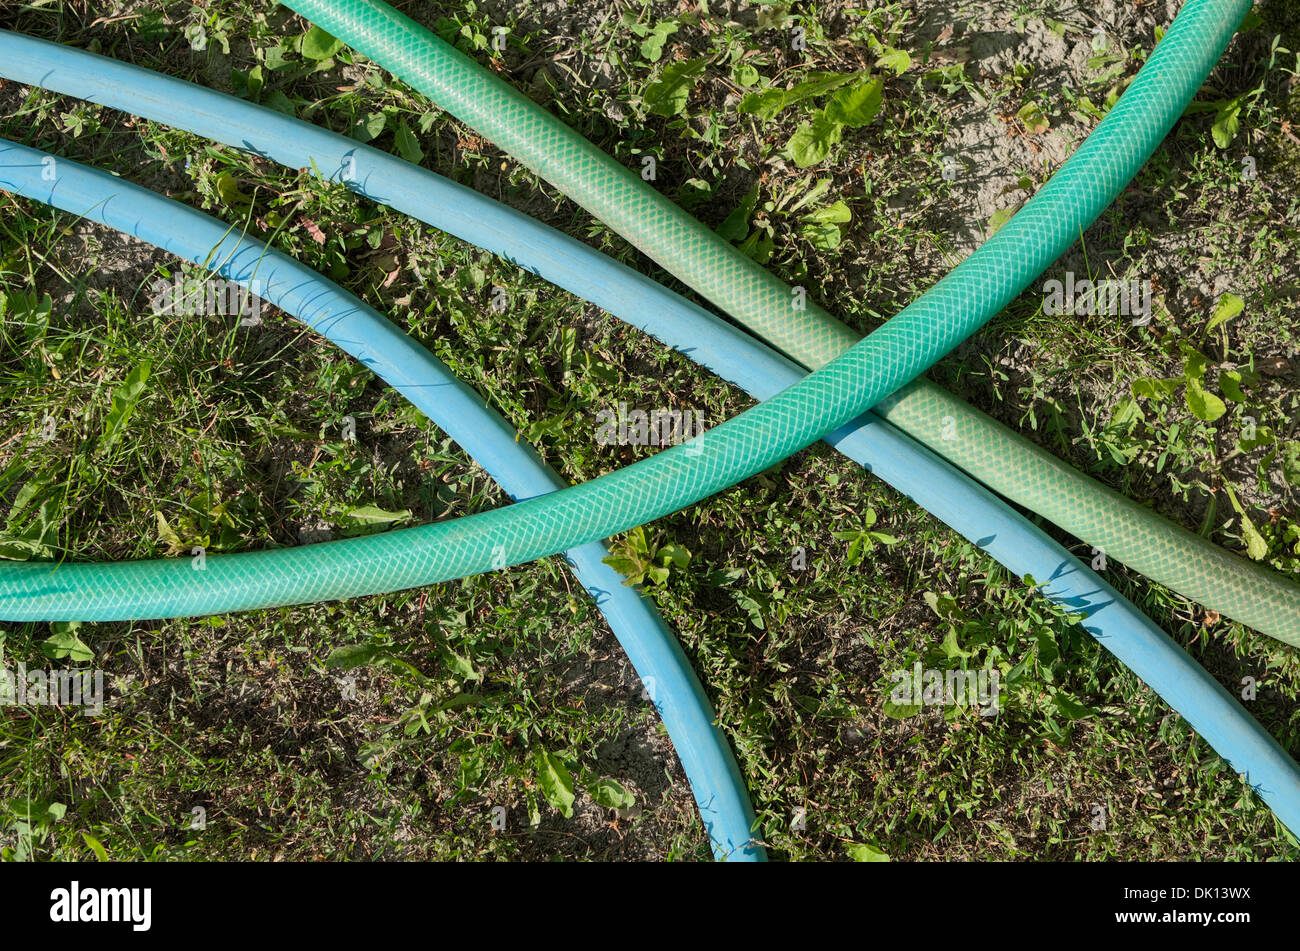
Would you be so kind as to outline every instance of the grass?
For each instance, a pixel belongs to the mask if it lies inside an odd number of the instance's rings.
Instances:
[[[100,718],[34,706],[0,710],[0,845],[6,858],[226,859],[707,859],[708,845],[673,749],[606,625],[557,557],[526,567],[383,597],[198,620],[78,626],[0,624],[3,665],[103,667],[111,698]],[[646,530],[650,545],[682,545],[692,557],[647,586],[705,682],[752,791],[761,837],[778,859],[845,860],[866,843],[896,859],[1297,859],[1300,847],[1226,765],[1167,706],[1078,627],[910,502],[821,445]],[[1031,54],[993,69],[978,47],[987,32],[1031,29],[1087,38],[1092,21],[1057,22],[1045,4],[990,5],[969,35],[943,38],[915,5],[894,2],[865,13],[839,3],[773,7],[774,28],[667,3],[493,6],[456,1],[405,5],[632,167],[656,157],[656,185],[865,333],[931,284],[1068,153],[1077,132],[1137,68],[1155,38],[1127,22],[1080,68]],[[359,508],[393,525],[460,516],[504,503],[481,469],[366,370],[273,310],[253,329],[224,316],[155,316],[149,290],[179,267],[169,256],[22,199],[0,194],[1,476],[9,556],[117,560],[287,545],[358,531]],[[1297,93],[1294,32],[1280,4],[1266,5],[1206,86],[1204,104],[1245,98],[1236,140],[1222,148],[1211,137],[1220,106],[1183,120],[1133,185],[1063,263],[1152,279],[1159,305],[1152,327],[1045,316],[1032,288],[932,377],[1098,478],[1238,552],[1250,541],[1233,497],[1267,547],[1261,559],[1300,578],[1296,286]],[[316,179],[148,122],[10,83],[0,87],[0,135],[115,172],[258,233],[392,316],[496,406],[572,482],[588,480],[651,451],[596,444],[595,412],[610,406],[699,408],[713,424],[749,406],[744,396],[617,321],[505,263]],[[666,279],[617,236],[373,65],[302,44],[308,27],[285,10],[237,0],[126,2],[109,15],[77,0],[14,5],[4,25],[245,95],[385,148],[518,206],[630,264]],[[1300,753],[1300,668],[1296,653],[1111,564],[1105,575],[1236,694],[1247,676],[1259,686],[1247,707],[1289,750]],[[833,94],[792,103],[769,120],[737,108],[749,91],[864,69],[882,76],[883,108],[805,170],[783,151]],[[889,673],[917,662],[1019,670],[996,719],[959,709],[891,717]],[[1228,369],[1246,374],[1245,396],[1211,424],[1179,400],[1131,400],[1131,380],[1182,374],[1187,345],[1208,355],[1212,390]],[[939,158],[981,123],[1008,154],[1010,189],[976,199],[979,168],[945,180]],[[571,818],[555,807],[538,766],[558,758],[577,781]],[[684,95],[650,92],[675,65],[704,61]],[[1246,302],[1242,315],[1207,333],[1213,301],[1228,290]],[[600,803],[608,779],[636,800],[619,811]],[[1032,101],[1060,140],[1027,131]],[[506,50],[491,56],[492,26],[510,26]],[[1245,416],[1273,440],[1242,441]],[[805,28],[807,52],[787,48],[793,27]],[[893,538],[851,552],[866,530]],[[94,659],[49,657],[71,644]],[[1258,161],[1257,179],[1240,174],[1247,153]]]

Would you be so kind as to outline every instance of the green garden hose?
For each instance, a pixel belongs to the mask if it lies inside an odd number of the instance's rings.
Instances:
[[[925,370],[1004,307],[1071,244],[1123,188],[1172,127],[1224,49],[1245,10],[1245,1],[1189,0],[1164,39],[1108,115],[1076,153],[1000,231],[933,288],[841,356],[783,392],[686,443],[588,483],[467,518],[283,552],[231,554],[208,558],[201,572],[184,560],[99,564],[20,564],[0,566],[0,618],[15,620],[124,618],[122,592],[131,592],[132,617],[189,616],[361,596],[429,584],[532,560],[654,520],[716,493],[780,461],[851,420]],[[383,5],[353,2],[320,12],[354,11],[376,30],[367,32],[404,61],[426,55],[431,37]],[[601,188],[624,193],[639,180],[613,163],[597,173]],[[64,208],[79,204],[79,196],[56,189],[56,182],[30,188],[32,196]],[[483,71],[457,53],[469,97],[488,95]],[[667,219],[663,242],[696,245],[703,226],[675,227]],[[769,281],[752,292],[776,305],[782,294]],[[648,216],[660,214],[643,195],[633,202]]]
[[[987,485],[1056,524],[1147,577],[1158,581],[1188,598],[1288,644],[1300,648],[1300,585],[1260,564],[1231,553],[1078,472],[1074,468],[937,387],[912,384],[875,406],[876,412]]]
[[[737,321],[808,368],[815,370],[850,348],[860,338],[811,300],[796,310],[793,289],[550,114],[466,56],[377,0],[289,0],[288,5],[372,58],[542,176]],[[1280,574],[1228,552],[1104,486],[926,380],[917,380],[875,407],[877,413],[990,488],[1046,518],[1130,568],[1218,612],[1294,646],[1300,646],[1300,587]],[[1238,23],[1248,3],[1219,4],[1224,17]]]

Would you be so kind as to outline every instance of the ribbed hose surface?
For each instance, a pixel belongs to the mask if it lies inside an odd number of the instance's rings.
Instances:
[[[796,364],[661,285],[585,245],[487,197],[392,156],[275,111],[163,75],[72,48],[0,30],[0,76],[53,89],[198,133],[294,168],[317,168],[322,176],[483,247],[599,305],[763,400],[805,375]],[[1243,773],[1289,827],[1300,812],[1300,773],[1291,759],[1212,677],[1122,596],[1007,505],[870,412],[827,438],[837,449],[907,495],[1004,565],[1015,576],[1037,578],[1041,594],[1081,619],[1080,624],[1173,707],[1239,773]],[[741,842],[746,831],[743,786],[728,774],[735,767],[696,679],[661,621],[631,592],[619,590],[576,561],[579,576],[594,595],[642,678],[656,678],[656,701],[685,768],[716,847]],[[175,224],[165,212],[142,216],[157,232]],[[193,243],[203,232],[185,224],[174,229]]]
[[[908,493],[1020,575],[1034,573],[1047,597],[1085,617],[1084,626],[1187,719],[1190,725],[1247,780],[1292,830],[1300,826],[1300,782],[1292,760],[1201,667],[1111,588],[995,498],[868,414],[864,420],[828,436],[833,445]],[[289,139],[304,139],[332,160],[323,170],[328,178],[341,177],[345,169],[359,171],[353,185],[377,200],[413,205],[454,232],[504,253],[616,311],[641,317],[636,321],[763,399],[799,377],[799,371],[745,335],[662,288],[584,247],[521,216],[427,173],[421,181],[410,166],[275,114],[247,116],[252,124],[226,140],[259,151],[257,144],[277,129]],[[99,88],[103,83],[139,84],[146,100],[159,77],[139,69],[133,75],[108,77],[104,73],[133,68],[44,44],[45,49],[24,51],[46,64],[38,75],[61,81],[54,64],[71,54],[95,60],[93,89],[84,92],[96,101],[122,100],[124,91]],[[217,128],[242,120],[232,113],[257,107],[224,100],[207,90],[163,89],[148,108],[195,122],[193,97],[202,92],[203,122]],[[282,159],[293,154],[294,145],[276,141],[267,151]],[[6,39],[6,66],[13,66],[20,57]],[[237,278],[239,270],[226,261],[222,275]]]
[[[371,57],[545,178],[706,298],[806,367],[817,369],[852,346],[859,338],[811,300],[795,311],[791,288],[564,124],[467,57],[376,0],[335,3],[293,0],[288,4]],[[1120,562],[1206,606],[1287,643],[1300,647],[1300,587],[1276,572],[1232,554],[1088,478],[926,380],[917,380],[875,408],[877,413],[994,490],[1050,520]],[[1249,3],[1228,3],[1223,7],[1236,25]]]
[[[780,394],[687,443],[581,486],[465,519],[310,547],[309,554],[238,554],[209,558],[204,573],[175,562],[141,562],[116,565],[8,566],[0,578],[0,617],[19,620],[55,617],[71,603],[84,621],[120,615],[118,589],[146,592],[145,617],[195,615],[358,596],[426,584],[532,560],[639,525],[698,501],[786,458],[856,416],[909,381],[985,323],[1064,251],[1115,197],[1167,133],[1212,67],[1244,12],[1245,3],[1190,0],[1128,90],[1080,149],[1004,228],[926,294],[836,360]],[[322,16],[322,25],[352,42],[362,37],[418,86],[432,64],[463,75],[461,96],[489,98],[511,113],[505,118],[528,124],[531,103],[509,90],[493,89],[477,66],[381,4],[352,2],[333,5],[299,3],[298,9]],[[630,207],[663,221],[655,230],[688,249],[699,243],[701,225],[673,223],[680,210],[642,195],[630,195]],[[595,163],[593,187],[624,193],[639,179],[611,162]],[[50,182],[28,193],[58,206],[65,197]],[[781,296],[768,280],[752,291],[771,308]],[[565,135],[542,130],[557,149],[566,148]],[[581,152],[581,138],[566,145]],[[353,22],[334,22],[347,13]]]
[[[258,279],[263,298],[308,325],[373,370],[454,439],[513,498],[534,496],[564,487],[565,481],[477,394],[425,348],[367,305],[295,260],[198,211],[97,170],[58,157],[56,186],[65,201],[96,219],[245,285]],[[597,541],[566,551],[565,558],[585,590],[595,601],[634,666],[666,728],[691,785],[713,852],[720,860],[743,861],[763,860],[765,851],[751,840],[755,819],[744,780],[709,701],[684,651],[649,599],[603,561],[609,551]],[[33,171],[46,168],[43,153],[0,140],[0,176],[12,181],[23,167]],[[15,566],[0,565],[0,575]],[[77,614],[74,602],[64,606]]]
[[[1083,626],[1186,719],[1192,728],[1264,799],[1288,828],[1300,831],[1300,770],[1283,748],[1193,659],[1106,583],[995,496],[875,416],[868,415],[826,437],[833,446],[894,485],[909,485],[924,505],[1018,575],[1035,574],[1042,594],[1078,617]],[[475,396],[416,343],[350,296],[278,252],[267,252],[254,242],[234,239],[223,226],[199,212],[68,160],[58,160],[61,189],[90,204],[87,217],[131,232],[194,261],[213,262],[222,276],[245,284],[259,274],[269,300],[312,325],[391,382],[416,405],[425,406],[494,470],[527,448],[514,445],[500,417],[485,418]],[[759,859],[762,850],[752,844],[742,851],[752,819],[743,785],[700,686],[671,637],[644,624],[622,633],[628,597],[607,585],[594,593],[641,676],[665,677],[652,696],[675,742],[718,855]],[[649,324],[667,343],[687,347],[761,398],[798,379],[802,371],[784,357],[649,280],[622,269],[613,274],[637,283],[646,306],[663,305]],[[569,553],[589,589],[609,567],[590,564],[587,544]],[[40,153],[14,146],[0,154],[0,165],[25,158],[31,178],[46,166]],[[503,483],[520,491],[524,466],[505,466]],[[580,245],[589,273],[600,273],[601,256]],[[541,490],[555,477],[534,467]],[[12,164],[4,174],[10,181],[21,176]],[[478,431],[485,423],[490,436],[485,443]]]
[[[876,412],[984,483],[1095,546],[1112,558],[1197,602],[1290,645],[1300,647],[1300,586],[1280,573],[1229,552],[1114,491],[1091,480],[1061,460],[1000,425],[989,425],[989,419],[961,400],[935,387],[911,385],[876,405]]]

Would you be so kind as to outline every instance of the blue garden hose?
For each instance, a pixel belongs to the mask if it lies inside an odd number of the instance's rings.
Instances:
[[[451,436],[514,499],[538,497],[566,484],[504,420],[430,352],[373,309],[285,254],[231,233],[230,227],[193,209],[61,157],[56,162],[58,199],[64,210],[81,209],[87,216],[157,245],[182,258],[225,274],[233,259],[248,260],[267,300],[299,319],[366,365]],[[762,860],[765,851],[751,839],[754,816],[744,781],[710,703],[686,655],[651,602],[602,560],[608,553],[603,544],[593,541],[566,552],[567,560],[618,638],[663,720],[691,786],[716,857],[729,860]],[[0,164],[5,165],[2,186],[21,193],[24,170],[36,182],[51,169],[43,153],[0,140]]]
[[[1177,121],[1233,36],[1250,0],[1187,0],[1163,38],[1113,107],[1078,149],[999,231],[933,287],[843,354],[780,393],[684,443],[583,484],[461,519],[286,551],[229,554],[211,558],[199,577],[174,561],[0,565],[0,616],[16,620],[50,618],[72,609],[84,620],[121,618],[147,600],[146,616],[182,616],[342,599],[425,585],[533,560],[655,520],[734,485],[805,448],[916,378],[1005,307],[1072,244],[1121,192]],[[651,202],[628,170],[599,158],[582,185],[590,196],[607,186],[667,226],[656,230],[647,247],[657,254],[680,240],[716,258],[713,234],[663,201]],[[420,50],[446,52],[445,46],[376,0],[353,0],[348,7],[367,11],[379,35],[397,39],[405,64],[430,77]],[[442,63],[466,82],[456,93],[459,105],[474,106],[470,88],[491,89],[493,100],[511,113],[528,112],[530,103],[511,89],[503,91],[478,66],[454,56]],[[760,271],[747,279],[749,304],[798,310],[802,301],[776,292],[780,282]],[[58,203],[58,179],[33,188],[33,196]],[[565,148],[584,148],[550,124],[545,133]],[[249,276],[255,262],[241,259],[233,269]],[[510,125],[494,116],[493,130],[509,135]],[[332,8],[311,4],[318,15]]]
[[[589,298],[652,333],[763,399],[799,379],[803,372],[741,332],[591,249],[474,193],[370,148],[280,115],[169,78],[60,47],[39,50],[43,61],[55,67],[43,71],[42,84],[185,127],[299,168],[315,163],[327,177],[342,179],[357,190],[486,247]],[[1240,706],[1175,644],[1109,586],[1000,501],[880,421],[868,416],[861,426],[846,426],[831,437],[832,444],[905,492],[1021,576],[1032,574],[1052,600],[1087,618],[1083,625],[1186,718],[1264,797],[1287,826],[1295,830],[1300,797],[1295,764]],[[0,61],[10,70],[18,62],[6,36],[0,38]],[[82,82],[85,61],[105,77],[104,83]],[[53,45],[21,38],[44,49]]]

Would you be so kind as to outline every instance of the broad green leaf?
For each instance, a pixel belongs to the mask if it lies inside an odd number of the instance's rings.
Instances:
[[[792,214],[822,198],[830,189],[832,182],[831,178],[821,178],[806,192],[788,208],[788,213]]]
[[[359,119],[353,127],[351,135],[359,141],[368,142],[376,138],[384,132],[387,121],[387,115],[381,111],[370,112],[364,119]]]
[[[475,668],[470,660],[448,649],[443,653],[453,672],[464,679],[477,681],[481,679],[481,675]]]
[[[1039,104],[1035,102],[1029,102],[1022,106],[1017,115],[1030,134],[1040,134],[1047,131],[1050,127],[1050,122]]]
[[[318,27],[314,26],[303,36],[301,48],[302,55],[306,58],[319,61],[330,58],[343,48],[344,43]]]
[[[801,233],[819,250],[832,250],[840,244],[842,237],[841,224],[851,220],[851,209],[842,201],[837,201],[802,217]]]
[[[973,656],[972,652],[964,650],[959,643],[957,630],[955,626],[949,626],[948,631],[941,645],[941,649],[947,659],[968,658]]]
[[[988,224],[988,233],[990,237],[1003,227],[1015,215],[1015,209],[1009,208],[1004,208],[997,211],[990,218]]]
[[[826,117],[832,121],[855,128],[867,125],[879,114],[883,103],[883,86],[881,80],[877,79],[865,84],[840,89],[832,98],[825,111]]]
[[[544,750],[538,750],[536,754],[537,777],[541,789],[547,801],[567,818],[573,817],[574,785],[572,776],[560,757]]]
[[[1142,377],[1133,381],[1130,388],[1132,395],[1136,398],[1147,398],[1159,400],[1165,399],[1174,393],[1183,382],[1181,378],[1160,378]]]
[[[627,543],[630,549],[642,556],[649,557],[650,553],[650,543],[645,531],[644,526],[637,526],[627,532]]]
[[[541,813],[537,798],[530,788],[525,791],[525,798],[526,808],[528,815],[530,828],[537,828],[541,822]]]
[[[217,191],[223,202],[232,207],[251,205],[252,197],[241,190],[238,181],[231,172],[222,172],[217,178],[215,183]]]
[[[304,432],[286,424],[269,423],[266,428],[267,435],[276,437],[317,442],[320,438],[315,434]]]
[[[757,69],[753,66],[747,63],[740,63],[732,68],[732,79],[738,85],[744,87],[750,87],[756,85],[760,81],[761,77]]]
[[[259,65],[246,72],[238,70],[231,70],[232,81],[237,93],[242,97],[256,101],[265,85],[263,68]]]
[[[476,750],[460,754],[459,772],[458,780],[462,788],[469,789],[476,788],[486,772],[486,767],[481,753]]]
[[[275,110],[292,117],[296,115],[296,109],[291,99],[281,90],[276,89],[268,93],[264,100],[263,104]]]
[[[891,862],[890,858],[885,852],[873,845],[861,843],[851,843],[847,849],[849,856],[856,862]]]
[[[1219,325],[1236,317],[1244,310],[1244,301],[1238,296],[1230,292],[1222,295],[1211,316],[1206,328],[1207,333]]]
[[[1098,120],[1105,119],[1106,112],[1099,108],[1087,96],[1080,96],[1076,103],[1078,108],[1089,117]]]
[[[801,220],[808,222],[844,223],[850,221],[852,216],[850,208],[841,200],[805,215]],[[875,522],[867,522],[868,526]]]
[[[861,563],[866,551],[867,540],[863,533],[856,532],[850,533],[835,533],[840,537],[850,540],[850,544],[847,550],[845,558],[845,566],[852,568]]]
[[[124,382],[114,390],[110,409],[105,422],[105,426],[99,448],[103,450],[111,447],[124,431],[144,391],[151,369],[151,361],[145,360],[136,366],[127,376]]]
[[[875,65],[880,68],[893,70],[894,75],[900,75],[910,67],[912,61],[908,52],[890,47],[876,60]]]
[[[842,231],[836,224],[805,224],[800,230],[801,234],[817,249],[823,251],[831,251],[838,247],[842,240]]]
[[[768,89],[747,94],[737,108],[740,113],[753,114],[764,120],[769,120],[775,117],[787,104],[788,91],[779,89]]]
[[[408,519],[412,515],[411,510],[389,511],[374,505],[364,505],[349,509],[338,519],[344,526],[355,527],[379,527]]]
[[[52,310],[52,299],[48,293],[40,296],[13,289],[8,297],[0,292],[0,315],[4,314],[6,300],[14,318],[23,328],[28,339],[34,341],[44,338],[48,332]]]
[[[28,539],[0,536],[0,559],[16,561],[24,561],[49,558],[53,550],[48,546]]]
[[[1129,432],[1135,423],[1144,415],[1133,397],[1124,397],[1117,404],[1107,425],[1107,429],[1117,432]]]
[[[1006,672],[1003,678],[1003,683],[1007,689],[1014,689],[1024,678],[1029,668],[1031,658],[1025,657],[1022,661]],[[1026,583],[1033,587],[1037,587],[1037,585],[1032,583],[1032,576],[1025,576]]]
[[[383,648],[375,644],[363,643],[364,644],[347,645],[334,649],[325,662],[325,666],[332,669],[351,670],[368,664],[383,653]]]
[[[73,661],[88,661],[94,659],[94,652],[77,635],[81,622],[54,622],[50,625],[54,633],[41,644],[42,652],[51,659],[69,659]]]
[[[698,177],[693,177],[684,182],[678,194],[678,203],[688,209],[692,209],[711,198],[715,189],[709,183]]]
[[[1243,452],[1251,452],[1260,447],[1272,445],[1277,442],[1276,433],[1269,426],[1256,426],[1253,436],[1247,438],[1244,434],[1237,443]],[[1269,459],[1275,458],[1275,453],[1270,453]],[[1270,460],[1266,459],[1263,465],[1267,465]]]
[[[262,50],[260,54],[268,69],[272,71],[284,69],[294,65],[296,61],[290,58],[293,42],[292,38],[283,38],[280,43]]]
[[[806,168],[821,162],[828,157],[833,146],[840,141],[843,127],[840,123],[827,119],[824,113],[820,113],[811,120],[802,122],[786,146],[797,167]]]
[[[15,798],[10,800],[6,804],[6,808],[11,814],[20,819],[28,822],[39,821],[47,815],[46,804],[36,800]]]
[[[812,72],[807,78],[799,83],[787,93],[787,104],[827,94],[863,75],[859,73]]]
[[[1257,561],[1262,560],[1268,555],[1269,551],[1268,545],[1247,515],[1242,511],[1241,516],[1241,530],[1243,539],[1246,543],[1248,556]]]
[[[589,792],[593,801],[604,807],[621,810],[631,808],[635,803],[635,796],[621,784],[614,780],[606,778],[598,781],[589,788]]]
[[[1089,718],[1095,715],[1096,711],[1062,692],[1057,692],[1053,697],[1053,702],[1057,709],[1069,720],[1077,720]]]
[[[755,185],[745,196],[737,207],[731,212],[718,229],[718,235],[729,241],[736,241],[743,240],[749,232],[749,221],[757,202],[759,194],[759,186]]]
[[[108,862],[108,856],[106,850],[100,840],[89,832],[81,831],[82,836],[87,845],[95,855],[100,862]]]
[[[941,595],[927,590],[922,596],[925,602],[938,617],[947,620],[965,620],[965,614],[952,596],[945,594]]]
[[[1203,379],[1209,363],[1208,357],[1186,344],[1181,345],[1185,358],[1184,373],[1185,379],[1199,381]]]
[[[800,101],[829,93],[858,77],[861,73],[847,73],[826,72],[810,74],[809,78],[788,90],[770,89],[748,94],[737,107],[739,112],[757,115],[762,120],[771,120],[784,109]]]
[[[158,529],[160,539],[173,551],[179,551],[185,547],[180,537],[170,525],[161,511],[156,510],[155,513]]]
[[[1218,147],[1224,149],[1228,148],[1238,134],[1241,99],[1237,98],[1222,103],[1212,127],[1212,137]]]
[[[732,597],[736,602],[746,613],[754,625],[761,630],[766,629],[762,603],[749,592],[732,592]]]
[[[1068,745],[1070,740],[1071,726],[1069,720],[1063,725],[1058,724],[1050,714],[1044,717],[1043,734],[1051,743],[1064,750]]]
[[[424,155],[416,137],[405,119],[400,119],[396,130],[394,140],[400,156],[405,160],[413,164],[418,164],[423,159]]]
[[[929,70],[923,74],[923,79],[941,86],[945,91],[950,93],[959,87],[966,78],[964,63],[956,62],[949,65]]]
[[[638,583],[643,579],[645,568],[643,561],[630,555],[622,554],[612,554],[602,558],[602,562],[624,577],[624,585],[632,586]]]
[[[647,87],[643,95],[643,102],[650,112],[667,117],[673,117],[684,110],[691,90],[704,71],[707,61],[701,57],[673,63],[663,69],[658,78]]]
[[[656,26],[654,30],[641,42],[640,51],[643,58],[651,62],[656,62],[661,58],[664,45],[668,37],[678,30],[678,25],[676,21],[664,21]]]
[[[689,564],[691,557],[690,551],[683,546],[675,544],[667,544],[659,548],[656,553],[656,557],[663,565],[672,564],[679,568],[685,568]]]
[[[1247,398],[1241,388],[1243,380],[1243,374],[1238,371],[1221,371],[1219,378],[1219,387],[1227,398],[1237,402],[1245,402]]]
[[[29,481],[20,488],[11,507],[8,517],[8,526],[11,530],[19,527],[30,513],[34,505],[50,487],[49,482],[42,478]]]
[[[1207,422],[1214,422],[1224,415],[1226,411],[1226,406],[1222,399],[1204,389],[1203,385],[1196,379],[1187,379],[1186,399],[1191,412],[1198,418]]]
[[[775,249],[775,243],[772,237],[760,229],[756,229],[738,246],[738,250],[761,265],[765,265],[770,261]]]
[[[1050,628],[1044,627],[1037,632],[1037,658],[1041,667],[1046,668],[1044,672],[1050,675],[1050,670],[1060,660],[1060,649],[1054,634]]]
[[[54,501],[50,493],[50,484],[43,479],[32,479],[20,488],[8,516],[6,528],[0,535],[0,558],[12,560],[25,561],[33,558],[42,559],[51,557],[58,532],[58,523],[51,512]]]

